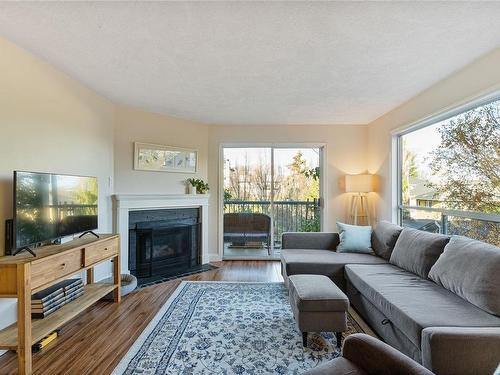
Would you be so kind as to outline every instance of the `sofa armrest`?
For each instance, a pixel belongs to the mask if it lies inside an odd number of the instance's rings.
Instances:
[[[422,331],[421,347],[422,353],[422,362],[424,366],[441,375],[453,374],[493,374],[500,362],[500,327],[429,327]]]
[[[328,232],[288,232],[282,234],[282,249],[312,249],[331,250],[335,250],[339,242],[339,237],[338,233]]]
[[[364,370],[367,374],[392,375],[400,374],[415,375],[433,375],[429,370],[397,350],[385,343],[375,338],[365,334],[352,334],[345,339],[342,351],[342,356]]]

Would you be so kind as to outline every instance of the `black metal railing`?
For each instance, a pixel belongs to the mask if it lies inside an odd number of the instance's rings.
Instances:
[[[236,213],[245,212],[266,214],[273,218],[273,226],[274,242],[277,246],[281,243],[281,236],[283,232],[313,232],[320,231],[320,214],[319,201],[316,199],[313,200],[299,201],[274,201],[271,207],[271,201],[256,201],[234,200],[228,200],[224,202],[224,213]]]

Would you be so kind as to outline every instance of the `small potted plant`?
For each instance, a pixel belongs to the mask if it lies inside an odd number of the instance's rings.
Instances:
[[[189,193],[194,194],[204,194],[208,192],[209,190],[209,185],[201,179],[199,179],[191,178],[187,180],[188,189]]]

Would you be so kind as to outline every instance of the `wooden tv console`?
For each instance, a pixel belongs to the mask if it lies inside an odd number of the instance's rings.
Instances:
[[[36,248],[36,258],[27,253],[11,256],[0,257],[0,298],[16,298],[18,302],[17,323],[10,326],[0,331],[0,349],[17,350],[19,374],[28,375],[32,373],[32,345],[56,329],[69,321],[103,297],[112,292],[116,303],[120,303],[120,259],[119,236],[111,234],[100,234],[100,238],[88,236],[80,239],[76,239],[61,245],[53,245]],[[87,281],[83,295],[59,309],[44,319],[31,319],[31,295],[83,271],[87,272]],[[94,283],[93,271],[94,266],[108,260],[113,260],[113,283]]]

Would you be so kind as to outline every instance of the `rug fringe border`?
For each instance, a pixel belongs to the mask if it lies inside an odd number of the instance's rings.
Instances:
[[[185,281],[182,281],[172,294],[162,306],[151,321],[148,324],[125,355],[120,361],[113,371],[111,375],[120,375],[124,373],[127,369],[128,365],[132,359],[144,343],[151,332],[152,332],[174,300],[185,287],[189,283]]]

